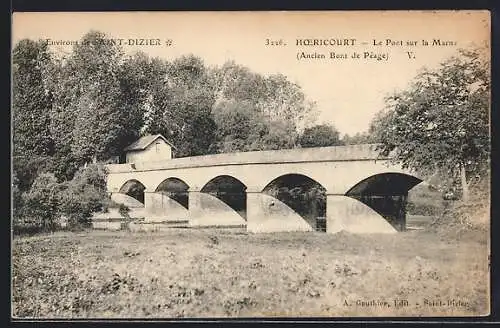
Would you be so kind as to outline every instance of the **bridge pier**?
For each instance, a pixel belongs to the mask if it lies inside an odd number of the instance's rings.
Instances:
[[[145,216],[145,220],[151,222],[174,221],[187,221],[189,218],[189,214],[187,209],[164,193],[145,190],[144,193]]]
[[[189,190],[189,224],[192,226],[242,226],[246,225],[245,219],[241,216],[228,205],[214,195],[196,190]]]
[[[308,223],[298,214],[284,203],[277,199],[264,193],[256,191],[249,191],[247,188],[247,231],[255,233],[262,232],[275,232],[298,231],[312,231],[313,227]]]
[[[378,213],[360,201],[344,195],[327,194],[327,205],[326,209],[327,221],[327,233],[336,233],[343,230],[352,233],[395,233],[396,229],[385,219]]]
[[[198,190],[190,190],[188,191],[189,199],[188,197],[189,219],[189,225],[192,226],[198,226],[200,221],[200,219],[203,215],[203,210],[201,207],[201,200],[200,191]]]

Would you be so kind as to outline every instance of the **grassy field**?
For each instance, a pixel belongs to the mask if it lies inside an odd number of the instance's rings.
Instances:
[[[250,234],[238,229],[172,229],[164,232],[88,231],[77,233],[66,232],[28,237],[16,237],[13,242],[13,292],[13,317],[87,318],[92,317],[152,317],[156,318],[201,317],[302,316],[400,316],[485,315],[489,313],[489,278],[487,237],[485,232],[473,231],[458,238],[442,239],[439,234],[427,231],[411,231],[390,235],[364,235],[309,233]]]

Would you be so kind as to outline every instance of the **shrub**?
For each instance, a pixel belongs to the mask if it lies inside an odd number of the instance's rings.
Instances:
[[[437,203],[427,203],[416,201],[409,201],[406,208],[408,213],[412,215],[437,216],[441,215],[445,208],[445,202],[440,201]]]
[[[57,182],[56,177],[51,173],[41,173],[34,181],[29,191],[22,195],[22,205],[23,203],[22,215],[18,216],[14,222],[14,231],[21,229],[30,229],[48,231],[54,230],[56,225],[56,220],[59,210],[60,203],[59,190],[61,186]]]
[[[17,186],[22,193],[28,191],[38,176],[44,173],[49,173],[52,162],[50,157],[37,155],[25,155],[21,156],[15,156],[13,161],[13,165],[12,169],[17,180]]]
[[[82,225],[89,225],[92,213],[103,210],[109,202],[109,198],[106,192],[106,184],[105,173],[98,165],[91,165],[84,168],[80,169],[72,180],[65,183],[61,196],[60,212],[68,216],[71,226]]]
[[[119,213],[124,217],[127,219],[130,219],[129,213],[130,209],[125,205],[123,204],[119,204],[118,207]]]
[[[30,189],[21,195],[17,187],[15,176],[13,180],[13,195],[15,207],[13,218],[14,233],[46,231],[53,231],[59,228],[61,215],[68,218],[68,224],[71,229],[89,226],[92,213],[99,211],[108,206],[110,200],[106,192],[106,174],[103,168],[96,165],[91,165],[84,168],[79,169],[72,180],[59,183],[53,173],[42,173],[36,177]]]
[[[407,212],[408,213],[413,215],[438,216],[442,214],[448,202],[443,199],[442,194],[439,190],[434,190],[431,185],[423,185],[418,185],[412,189],[410,191],[408,195]]]

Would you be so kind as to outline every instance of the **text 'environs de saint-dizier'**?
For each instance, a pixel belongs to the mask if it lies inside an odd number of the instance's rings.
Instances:
[[[172,46],[174,41],[170,39],[148,38],[107,38],[91,40],[59,40],[48,38],[44,40],[49,46],[62,46],[85,45],[104,45],[131,46]]]

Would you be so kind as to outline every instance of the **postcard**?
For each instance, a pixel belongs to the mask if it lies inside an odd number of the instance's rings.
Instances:
[[[24,320],[53,319],[301,318],[392,317],[474,317],[490,315],[490,71],[491,53],[490,12],[477,10],[450,11],[84,12],[14,12],[12,20],[12,285],[12,318]]]

